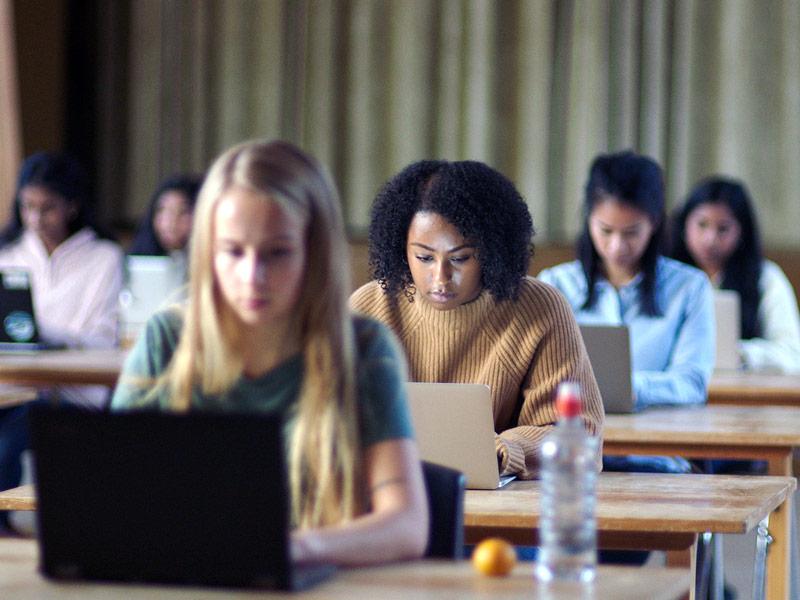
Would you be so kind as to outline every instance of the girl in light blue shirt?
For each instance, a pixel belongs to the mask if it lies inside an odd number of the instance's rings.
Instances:
[[[577,245],[578,260],[542,271],[538,278],[556,287],[567,297],[580,324],[628,325],[630,333],[634,392],[637,410],[656,405],[684,405],[705,403],[707,386],[715,360],[715,333],[712,286],[702,271],[662,256],[660,251],[665,223],[663,179],[661,169],[652,159],[628,152],[598,156],[592,164],[585,190],[585,224]]]

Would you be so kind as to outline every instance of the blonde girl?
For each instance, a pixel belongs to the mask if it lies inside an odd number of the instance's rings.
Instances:
[[[427,513],[422,476],[405,403],[403,359],[390,333],[374,321],[351,316],[347,309],[349,263],[336,191],[319,163],[289,143],[252,141],[233,147],[214,161],[199,195],[190,247],[189,297],[186,304],[153,316],[129,357],[111,406],[119,410],[153,406],[176,411],[196,410],[279,413],[286,417],[287,455],[294,521],[292,552],[296,561],[364,564],[421,556],[427,539]]]

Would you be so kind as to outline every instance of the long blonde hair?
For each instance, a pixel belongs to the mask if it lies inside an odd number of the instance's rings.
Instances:
[[[225,322],[227,312],[215,281],[213,266],[213,218],[219,199],[232,185],[250,189],[306,218],[306,266],[300,298],[294,317],[300,328],[300,344],[304,362],[304,376],[294,417],[295,421],[289,447],[289,476],[294,522],[300,526],[312,527],[349,520],[364,509],[363,490],[359,487],[361,467],[356,391],[354,335],[347,305],[349,289],[349,260],[337,193],[329,176],[317,161],[288,142],[247,141],[226,151],[213,163],[198,197],[190,246],[189,290],[182,333],[171,362],[156,386],[168,391],[175,410],[189,410],[193,390],[212,395],[223,393],[243,374],[242,353]]]

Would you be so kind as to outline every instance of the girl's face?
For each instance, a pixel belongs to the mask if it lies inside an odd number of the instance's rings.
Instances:
[[[477,258],[475,246],[463,237],[456,227],[437,213],[429,212],[418,212],[412,219],[407,236],[407,259],[414,285],[422,298],[438,310],[450,310],[477,298],[482,289],[480,264]]]
[[[654,231],[654,225],[647,213],[617,199],[611,195],[596,203],[589,216],[589,233],[595,248],[608,274],[618,273],[632,276],[639,272],[640,262]]]
[[[724,270],[726,262],[736,249],[741,238],[741,226],[731,210],[725,203],[719,202],[701,204],[693,209],[687,217],[685,227],[685,237],[687,248],[697,265],[708,273],[716,274]]]
[[[181,191],[169,190],[161,194],[157,201],[155,213],[153,219],[153,227],[157,238],[162,247],[168,251],[181,250],[186,246],[191,232],[193,217],[193,213],[187,198]]]
[[[291,319],[300,298],[306,262],[305,234],[307,225],[301,216],[263,195],[241,187],[233,187],[224,193],[215,208],[213,235],[213,265],[215,282],[224,302],[243,327],[267,331],[277,325],[284,325]]]
[[[22,188],[19,193],[19,204],[21,220],[24,228],[33,232],[40,238],[50,254],[69,236],[69,223],[75,215],[77,210],[73,202],[67,200],[62,196],[42,186],[36,185],[29,185]]]

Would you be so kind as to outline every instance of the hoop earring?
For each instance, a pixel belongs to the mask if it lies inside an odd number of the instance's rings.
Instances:
[[[414,297],[417,291],[416,286],[412,283],[405,285],[403,289],[403,293],[408,301],[410,303],[414,302]]]

